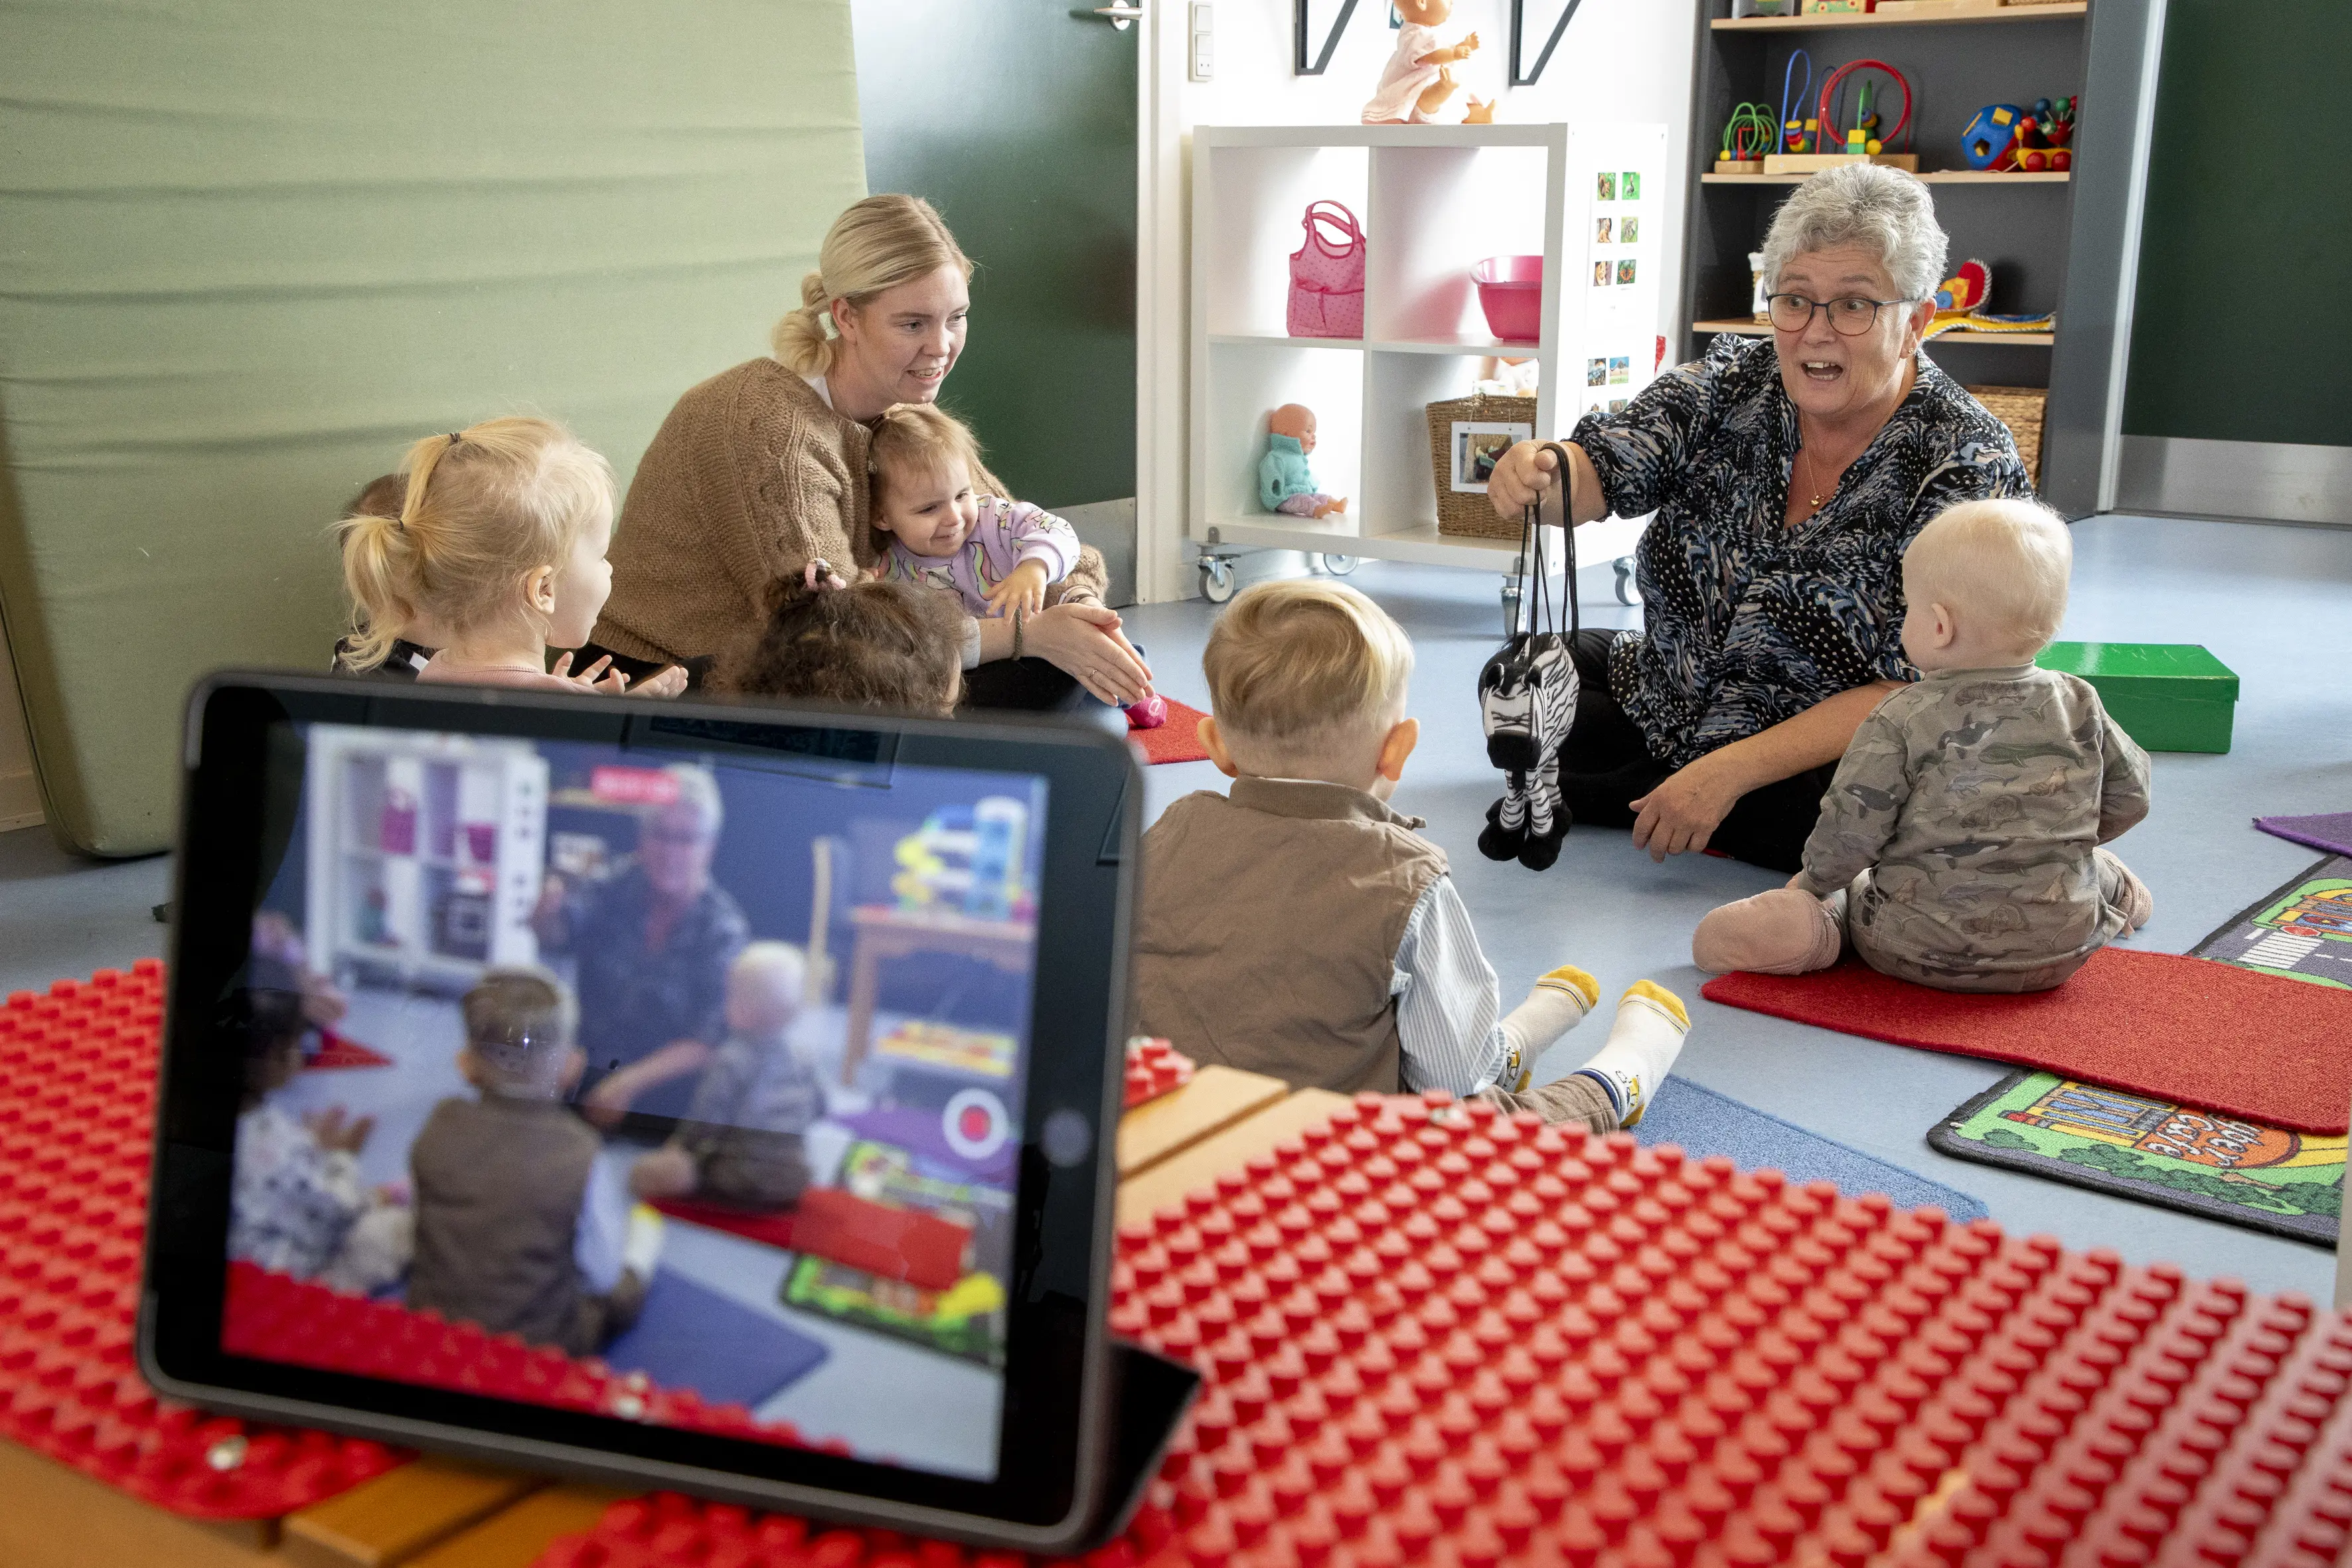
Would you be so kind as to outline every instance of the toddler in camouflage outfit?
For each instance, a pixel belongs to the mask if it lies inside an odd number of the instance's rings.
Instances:
[[[2024,993],[2058,986],[2109,940],[2139,929],[2153,910],[2150,893],[2104,846],[2147,814],[2148,758],[2106,715],[2095,690],[2080,679],[2034,666],[2064,615],[2073,546],[2063,521],[2032,501],[1969,501],[1945,511],[1922,529],[1904,555],[1904,650],[1924,678],[1889,696],[1859,728],[1836,772],[1797,875],[1789,885],[1710,911],[1693,936],[1693,961],[1703,970],[1802,973],[1836,963],[1847,944],[1879,972],[1942,990]]]

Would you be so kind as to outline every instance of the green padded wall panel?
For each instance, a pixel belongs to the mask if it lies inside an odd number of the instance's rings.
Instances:
[[[2169,0],[2166,14],[2122,429],[2132,436],[2352,447],[2352,335],[2344,325],[2352,227],[2343,151],[2352,135],[2352,94],[2346,89],[2352,7],[2340,0]]]
[[[836,213],[864,193],[848,0],[707,0],[661,6],[607,0],[0,0],[0,598],[52,817],[69,842],[98,854],[138,854],[169,842],[179,709],[194,676],[230,662],[322,668],[341,613],[336,559],[322,531],[360,484],[394,465],[410,439],[500,412],[538,411],[566,420],[628,477],[661,417],[687,386],[760,352]]]

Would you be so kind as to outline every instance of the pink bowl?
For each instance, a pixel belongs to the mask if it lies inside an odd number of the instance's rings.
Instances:
[[[1535,342],[1539,337],[1544,261],[1540,254],[1488,258],[1476,263],[1471,270],[1490,330],[1498,340]]]

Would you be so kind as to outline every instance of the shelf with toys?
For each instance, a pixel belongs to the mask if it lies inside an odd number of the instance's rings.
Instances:
[[[1681,321],[1689,323],[1683,353],[1696,354],[1713,333],[1760,334],[1753,258],[1780,203],[1820,166],[1868,159],[1906,168],[1930,188],[1950,249],[1938,301],[1945,320],[1927,348],[1967,384],[2000,385],[2036,397],[2049,384],[2072,213],[2076,110],[2086,75],[2088,5],[1919,4],[1860,12],[1733,17],[1734,0],[1700,0],[1696,11],[1696,47]],[[2051,24],[2023,30],[1947,24],[2014,21]]]
[[[1588,410],[1633,397],[1654,374],[1665,126],[1383,125],[1196,128],[1193,140],[1192,350],[1190,539],[1201,559],[1204,592],[1218,600],[1233,592],[1232,555],[1252,549],[1301,550],[1344,572],[1359,558],[1511,572],[1521,540],[1486,507],[1481,467],[1513,438],[1563,434]]]

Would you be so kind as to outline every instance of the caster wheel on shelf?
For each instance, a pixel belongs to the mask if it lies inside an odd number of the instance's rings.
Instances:
[[[1230,561],[1217,557],[1205,557],[1199,563],[1202,596],[1213,604],[1224,604],[1233,598],[1236,590],[1235,575]]]
[[[1643,602],[1634,582],[1634,562],[1633,556],[1618,557],[1613,563],[1615,577],[1615,595],[1621,605],[1637,607]]]
[[[1326,573],[1334,575],[1343,576],[1352,574],[1359,564],[1359,558],[1349,554],[1326,552],[1320,555],[1321,565]]]

